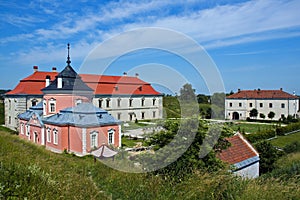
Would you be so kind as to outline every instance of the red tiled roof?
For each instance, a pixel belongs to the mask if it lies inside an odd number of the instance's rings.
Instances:
[[[149,83],[145,82],[140,79],[136,77],[124,76],[107,76],[103,75],[83,74],[79,74],[82,79],[88,86],[94,90],[94,94],[99,95],[159,95],[160,93],[155,90]],[[22,94],[39,95],[43,94],[41,90],[45,87],[45,79],[47,75],[50,75],[51,81],[55,79],[55,76],[59,73],[55,72],[45,72],[37,71],[31,75],[21,80],[17,86],[11,91],[5,94],[9,95]]]
[[[110,76],[100,75],[84,74],[80,74],[80,75],[82,79],[88,86],[94,90],[94,94],[101,95],[116,95],[120,94],[133,95],[159,95],[160,93],[154,90],[154,88],[148,83],[143,81],[136,77],[122,76]]]
[[[230,99],[298,99],[298,97],[290,94],[281,90],[242,90],[238,92],[227,97],[225,98]]]
[[[242,135],[238,133],[238,134],[226,139],[227,141],[231,143],[231,146],[226,149],[221,151],[217,156],[223,161],[230,164],[235,164],[243,161],[253,157],[258,156],[258,154],[256,151],[250,144],[246,139],[244,139]]]
[[[9,92],[5,94],[8,95],[22,94],[33,95],[41,95],[43,94],[41,90],[41,89],[45,87],[46,82],[45,80],[47,75],[49,75],[51,80],[51,81],[55,79],[55,76],[59,73],[55,72],[44,72],[38,71],[36,72],[35,72],[31,75],[21,80],[17,86],[12,90]]]

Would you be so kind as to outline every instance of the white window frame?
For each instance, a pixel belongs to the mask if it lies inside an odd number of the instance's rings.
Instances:
[[[51,128],[47,128],[46,132],[47,142],[50,143],[51,141]]]
[[[98,132],[97,131],[94,131],[90,132],[90,145],[91,149],[99,147],[98,146]],[[92,139],[95,138],[95,140]]]
[[[108,132],[108,143],[109,145],[114,144],[114,140],[115,130],[113,129],[109,129]]]
[[[56,111],[56,100],[52,98],[52,99],[49,100],[49,113],[55,113]],[[51,105],[54,104],[54,111],[51,110]]]
[[[53,144],[57,145],[58,143],[58,130],[57,129],[53,129]]]

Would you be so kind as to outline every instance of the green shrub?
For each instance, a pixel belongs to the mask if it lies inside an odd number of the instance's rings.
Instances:
[[[300,143],[299,141],[296,141],[292,142],[293,143],[287,145],[284,147],[284,151],[285,153],[289,153],[300,152]]]
[[[298,130],[300,130],[300,122],[298,123],[293,123],[283,127],[284,126],[280,127],[277,127],[276,130],[277,135],[283,135],[290,132]]]

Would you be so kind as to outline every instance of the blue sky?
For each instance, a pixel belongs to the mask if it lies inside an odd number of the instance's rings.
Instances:
[[[66,56],[66,44],[71,42],[71,52],[72,66],[80,72],[84,61],[99,44],[123,32],[145,27],[158,27],[177,31],[197,41],[206,51],[216,65],[223,80],[226,92],[235,91],[239,89],[277,89],[282,88],[286,91],[300,93],[299,77],[300,73],[300,0],[283,0],[231,1],[227,0],[211,1],[198,0],[134,1],[96,1],[90,0],[66,1],[60,0],[6,1],[0,0],[0,70],[0,88],[9,89],[14,88],[19,80],[31,74],[33,65],[39,65],[39,70],[48,71],[54,66],[61,70],[65,66]],[[160,69],[159,65],[169,69],[173,68],[179,73],[187,72],[186,78],[199,93],[208,93],[205,82],[194,76],[192,70],[186,70],[190,64],[184,60],[163,51],[147,50],[137,51],[124,55],[112,64],[109,69],[105,70],[105,74],[120,75],[127,70],[131,76],[138,71],[141,78],[152,83],[157,79],[163,79],[167,76],[177,82],[177,86],[172,87],[170,91],[177,92],[184,80],[178,81],[176,74],[170,74],[166,71]],[[135,42],[133,37],[129,42]]]

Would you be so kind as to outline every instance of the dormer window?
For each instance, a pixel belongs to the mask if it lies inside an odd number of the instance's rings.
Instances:
[[[76,104],[75,102],[76,106],[82,103],[82,99],[76,99]]]

